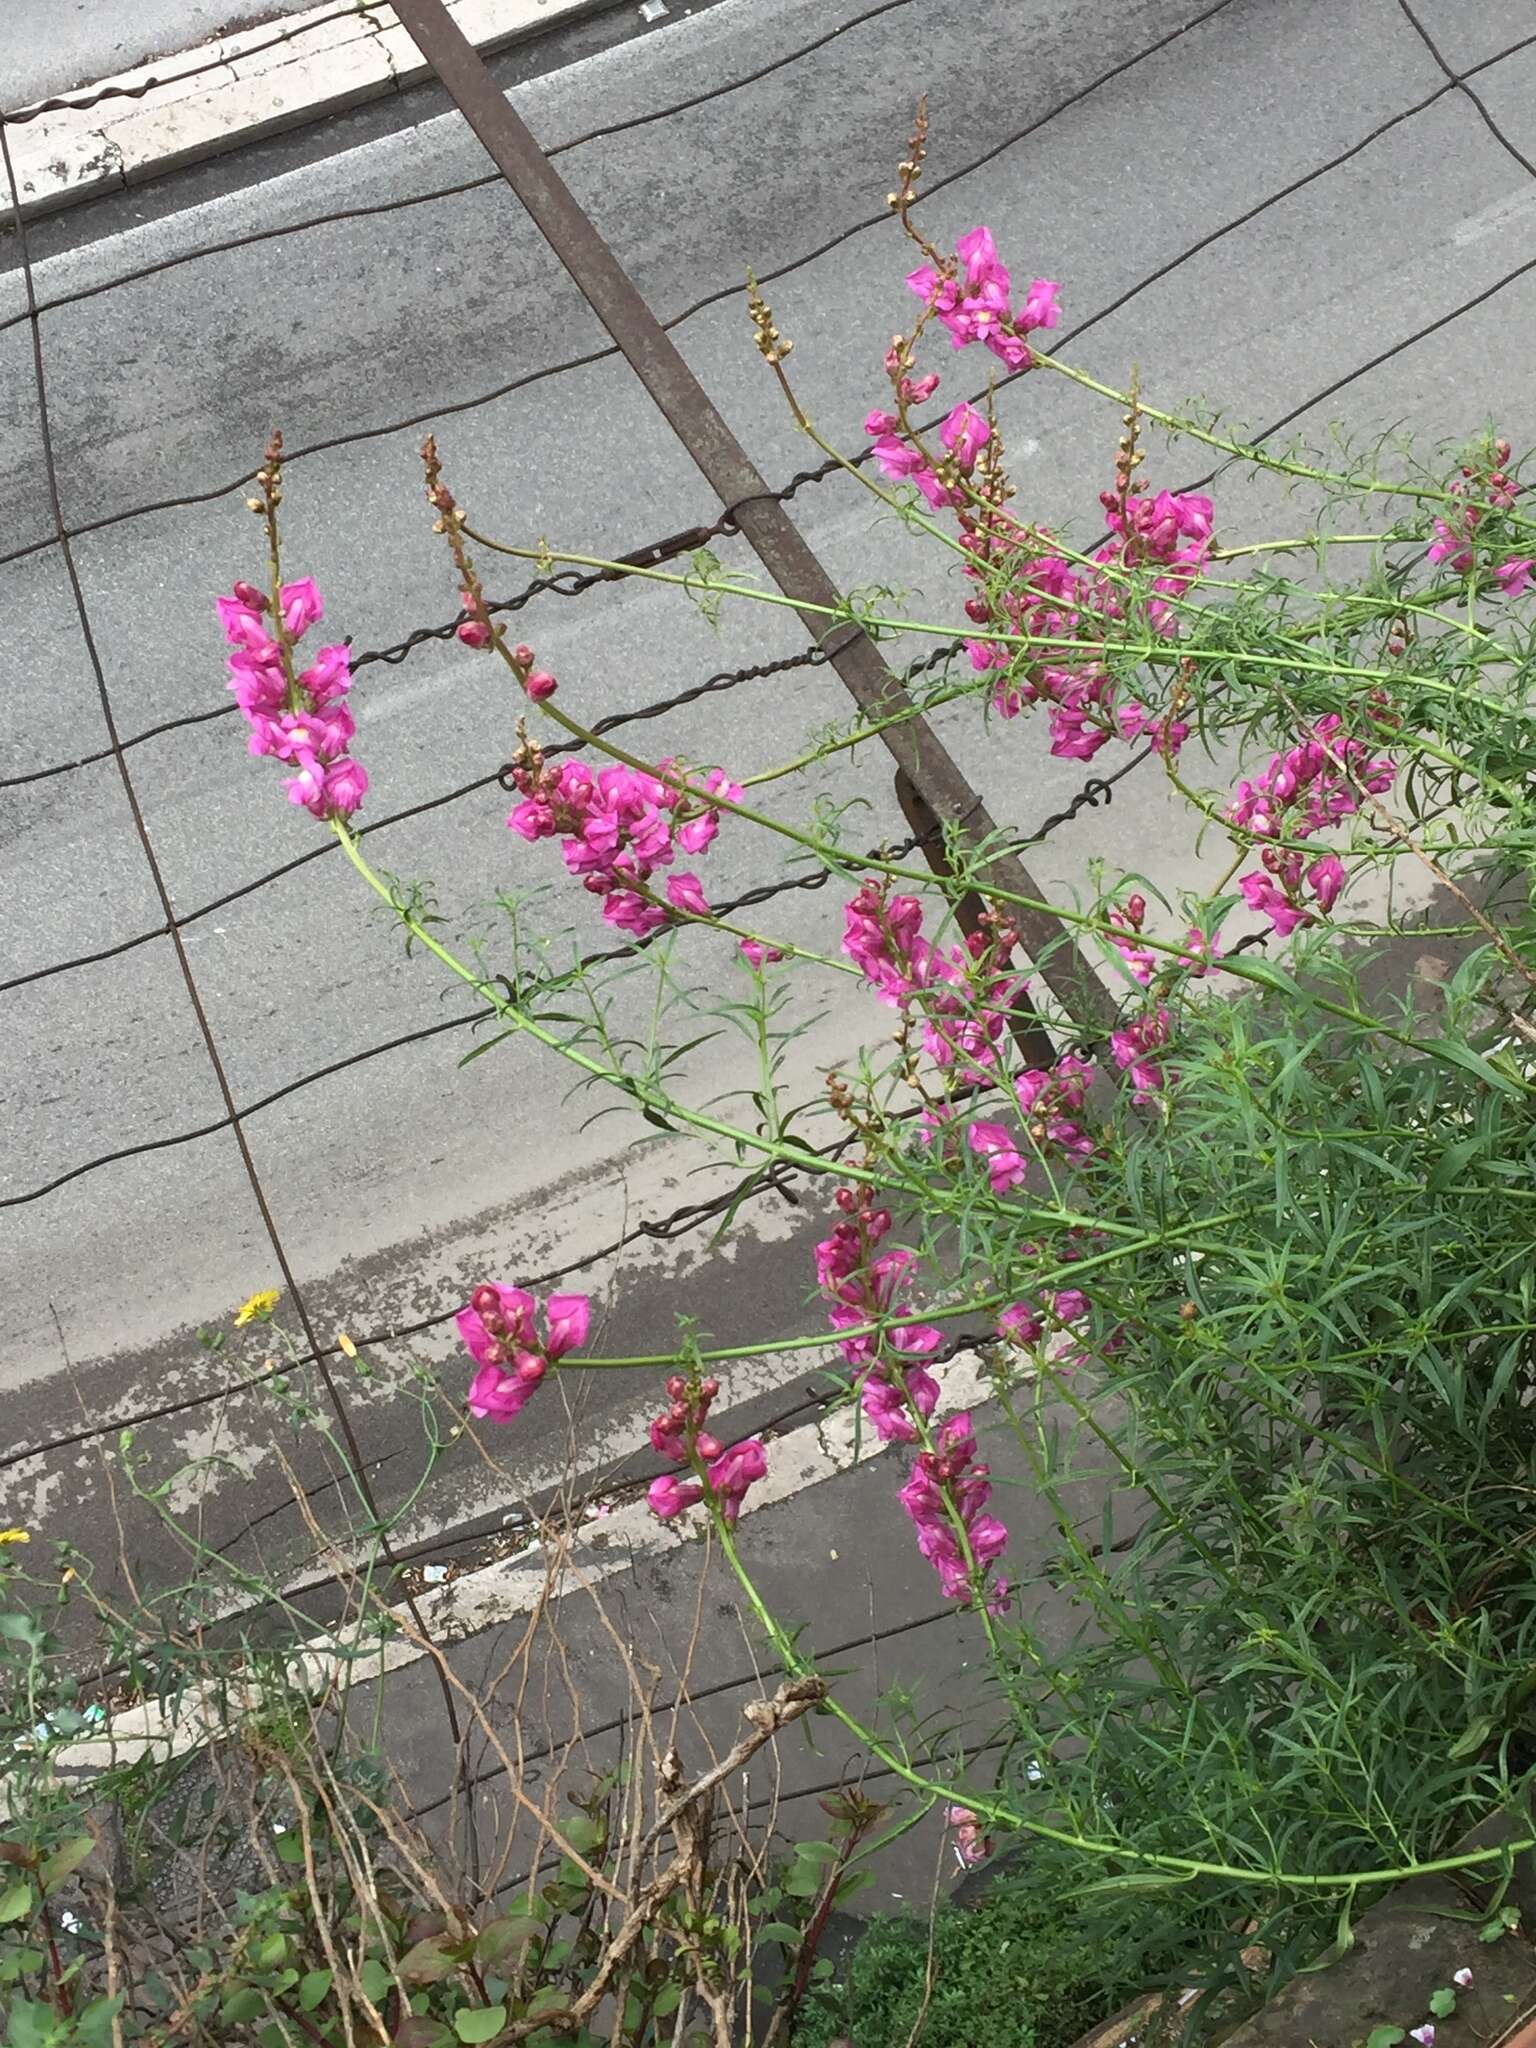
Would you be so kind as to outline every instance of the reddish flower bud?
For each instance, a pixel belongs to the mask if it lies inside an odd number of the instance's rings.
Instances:
[[[498,1291],[494,1285],[483,1284],[475,1288],[471,1296],[470,1305],[484,1321],[493,1316],[500,1319],[500,1299]]]
[[[513,655],[514,662],[521,670],[531,670],[535,661],[535,656],[533,650],[525,644],[519,643],[514,650]]]
[[[519,1379],[529,1386],[537,1385],[545,1376],[547,1368],[544,1359],[530,1353],[520,1353],[517,1358],[516,1371]]]
[[[558,687],[556,679],[549,673],[542,671],[535,671],[526,678],[525,688],[527,695],[534,701],[544,701],[553,695]]]
[[[669,1376],[665,1383],[665,1390],[670,1399],[675,1402],[683,1401],[687,1394],[688,1388],[686,1379],[681,1374],[674,1374]]]
[[[472,619],[458,625],[456,636],[462,644],[475,649],[482,648],[489,644],[491,637],[489,628],[479,620]]]
[[[711,1402],[718,1396],[720,1389],[720,1381],[711,1375],[702,1381],[700,1390],[703,1401],[707,1404]]]
[[[722,1448],[718,1440],[708,1433],[701,1431],[695,1441],[696,1452],[701,1458],[711,1461],[720,1456]]]
[[[264,612],[270,607],[267,595],[251,583],[242,580],[235,583],[233,587],[233,594],[240,603],[258,612]]]

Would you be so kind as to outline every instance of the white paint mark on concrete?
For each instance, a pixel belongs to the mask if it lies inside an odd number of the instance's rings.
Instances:
[[[275,28],[272,24],[223,37],[175,58],[141,66],[100,82],[77,100],[109,88],[116,96],[39,115],[15,128],[12,155],[23,214],[33,215],[200,160],[334,111],[399,91],[428,75],[428,68],[391,6],[380,5],[339,18],[332,0]],[[592,9],[601,0],[447,0],[451,11],[471,43],[489,53]]]

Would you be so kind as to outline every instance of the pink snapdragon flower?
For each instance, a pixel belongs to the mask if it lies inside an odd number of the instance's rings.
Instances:
[[[1179,959],[1195,977],[1204,977],[1221,961],[1225,951],[1219,932],[1205,933],[1198,927],[1191,925]]]
[[[962,402],[954,408],[941,424],[940,439],[962,471],[970,471],[981,450],[991,438],[991,429],[986,419],[967,403]]]
[[[217,615],[233,653],[228,658],[231,692],[250,729],[249,752],[273,757],[295,770],[285,783],[289,801],[321,819],[348,819],[360,806],[369,786],[365,769],[345,753],[356,729],[346,698],[352,683],[346,645],[322,647],[310,667],[299,670],[295,654],[298,640],[323,617],[323,599],[313,579],[307,577],[279,586],[275,608],[269,595],[247,581],[237,582],[230,596],[216,598]]]
[[[552,1294],[545,1305],[545,1335],[538,1330],[538,1303],[528,1290],[486,1283],[478,1286],[455,1320],[462,1340],[478,1367],[467,1402],[474,1415],[499,1423],[512,1421],[544,1378],[549,1365],[586,1342],[590,1324],[590,1302],[587,1296]]]
[[[1038,1343],[1044,1334],[1045,1326],[1037,1306],[1027,1301],[1019,1301],[1003,1309],[998,1316],[999,1333],[1019,1347],[1026,1348]]]
[[[1020,1184],[1025,1179],[1025,1163],[1010,1132],[1000,1123],[977,1120],[968,1127],[967,1140],[972,1151],[985,1159],[992,1193],[1001,1196]]]
[[[666,896],[675,908],[701,918],[709,917],[711,912],[698,876],[692,873],[683,873],[669,877],[666,884]]]
[[[704,1499],[704,1488],[698,1481],[684,1479],[675,1473],[666,1473],[653,1479],[648,1489],[648,1503],[653,1513],[663,1521],[673,1519]]]
[[[1161,1093],[1168,1082],[1156,1055],[1169,1043],[1172,1033],[1171,1016],[1165,1006],[1144,1013],[1128,1025],[1111,1033],[1111,1047],[1114,1060],[1122,1070],[1128,1070],[1133,1088],[1133,1101],[1139,1105]]]

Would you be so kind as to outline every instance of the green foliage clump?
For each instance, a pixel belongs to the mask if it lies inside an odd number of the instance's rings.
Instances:
[[[1067,2044],[1167,1969],[1175,1936],[1165,1907],[1154,1916],[1148,1901],[1126,1902],[1112,1919],[1089,1913],[1069,1895],[1067,1874],[1031,1856],[1028,1872],[1002,1878],[972,1906],[942,1904],[929,1920],[913,1914],[878,1917],[858,1940],[834,1984],[817,1987],[793,2036],[793,2048],[827,2048],[844,2039],[871,2048],[979,2048],[1067,2048]]]

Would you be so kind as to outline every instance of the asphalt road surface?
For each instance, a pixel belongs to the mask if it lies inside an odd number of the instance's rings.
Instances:
[[[739,287],[748,264],[766,280],[803,398],[828,436],[858,446],[910,259],[883,203],[921,90],[933,121],[926,230],[940,242],[985,219],[1016,272],[1060,279],[1069,353],[1172,402],[1199,395],[1254,432],[1408,424],[1454,440],[1494,419],[1517,441],[1534,428],[1528,345],[1536,292],[1536,48],[1529,4],[1414,0],[1453,70],[1500,59],[1455,88],[1397,0],[1334,9],[1293,0],[907,0],[871,10],[840,0],[725,0],[639,34],[632,9],[521,66],[517,103],[546,147],[625,123],[559,157],[566,175],[770,480],[814,462],[750,344]],[[331,629],[376,650],[453,616],[454,584],[422,503],[416,444],[435,425],[455,489],[493,533],[610,554],[712,518],[719,509],[504,186],[484,180],[487,163],[457,117],[423,94],[38,225],[34,253],[53,440],[85,601],[120,731],[132,737],[222,702],[222,652],[209,598],[261,564],[243,484],[274,421],[288,438],[287,569],[319,579]],[[224,1110],[172,951],[159,908],[113,761],[17,782],[106,747],[101,710],[46,501],[28,326],[0,330],[6,978],[118,949],[1,993],[0,1331],[10,1444],[3,1514],[109,1554],[117,1540],[106,1456],[121,1417],[163,1407],[134,1444],[149,1477],[215,1453],[223,1462],[173,1493],[202,1500],[209,1540],[304,1547],[287,1489],[325,1483],[327,1455],[291,1437],[265,1396],[219,1392],[274,1356],[268,1332],[209,1351],[195,1337],[277,1276],[270,1238],[228,1128],[55,1180],[107,1153],[220,1122]],[[379,1050],[471,1006],[377,916],[334,850],[251,885],[324,841],[223,717],[144,740],[127,762],[205,1004],[237,1104],[252,1106],[318,1069],[353,1062],[252,1112],[244,1129],[267,1201],[321,1333],[385,1331],[449,1311],[476,1280],[552,1269],[724,1185],[698,1152],[595,1109],[536,1048],[509,1043],[463,1067],[463,1027]],[[366,842],[376,863],[433,887],[450,932],[508,942],[497,893],[559,883],[554,852],[515,840],[495,785],[422,809],[497,769],[517,717],[496,665],[440,640],[361,671],[355,700],[373,820],[409,812]],[[722,1251],[703,1232],[634,1245],[590,1270],[610,1352],[663,1349],[681,1311],[729,1345],[813,1327],[807,1249],[820,1217],[765,1197]],[[781,613],[739,607],[714,626],[676,592],[630,583],[531,602],[519,624],[582,717],[636,708],[725,670],[801,650],[805,634]],[[554,1482],[569,1438],[590,1467],[629,1448],[650,1392],[630,1375],[582,1380],[578,1414],[545,1394],[499,1442],[510,1477],[460,1442],[411,1516],[413,1542]],[[1117,431],[1114,411],[1034,377],[999,398],[1027,513],[1088,532]],[[736,686],[640,729],[646,746],[756,772],[847,710],[828,669]],[[916,614],[953,621],[960,599],[948,567],[840,477],[799,491],[793,513],[839,579],[902,586]],[[381,1497],[405,1499],[421,1468],[420,1367],[456,1393],[463,1375],[442,1327],[378,1348],[373,1380],[336,1364]],[[1082,890],[1099,858],[1179,879],[1173,807],[1154,781],[1133,778],[1033,857],[1042,881]],[[1081,784],[1027,723],[986,731],[973,707],[940,723],[1000,818],[1028,826]],[[778,813],[802,822],[823,787],[866,802],[849,835],[868,844],[902,829],[883,756],[774,787]],[[885,1015],[832,978],[804,999],[807,1064],[849,1052]],[[702,869],[717,896],[772,877],[778,854],[727,829]],[[767,1413],[816,1361],[798,1353],[743,1361],[730,1391]],[[1216,492],[1225,529],[1272,533],[1301,515],[1235,476]],[[833,953],[841,924],[833,891],[779,903],[772,928]],[[740,1060],[718,1040],[688,1062],[695,1102],[740,1082]],[[707,938],[682,970],[712,997],[730,992],[728,948]],[[538,914],[590,944],[606,929],[557,885]],[[1208,466],[1189,445],[1153,455],[1157,480],[1184,483]],[[151,1520],[129,1515],[131,1552],[160,1556]],[[25,304],[7,245],[0,320]],[[531,572],[505,561],[487,579],[509,593]],[[967,357],[949,378],[957,396],[981,380]]]

